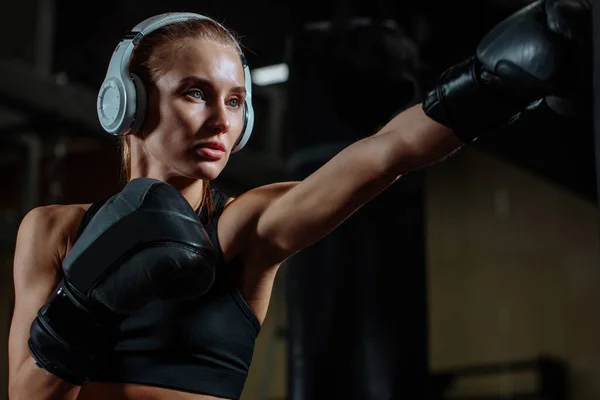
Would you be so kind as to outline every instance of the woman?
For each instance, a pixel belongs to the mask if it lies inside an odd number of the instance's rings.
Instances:
[[[14,264],[16,302],[9,340],[9,395],[11,400],[60,399],[181,399],[185,400],[238,399],[250,365],[254,340],[267,313],[273,281],[281,262],[329,233],[364,204],[384,190],[404,174],[442,159],[482,134],[509,120],[533,101],[550,94],[562,94],[554,83],[569,82],[568,68],[551,66],[541,72],[539,64],[549,65],[547,60],[565,60],[565,52],[579,52],[580,42],[573,39],[576,29],[560,12],[561,1],[548,1],[530,6],[497,27],[481,43],[477,56],[446,71],[423,103],[403,111],[372,136],[352,144],[303,181],[280,183],[259,187],[231,200],[209,188],[209,182],[220,174],[233,150],[243,147],[249,117],[248,78],[238,45],[229,32],[212,20],[196,18],[169,24],[143,37],[135,50],[128,69],[142,81],[147,91],[138,101],[147,101],[145,117],[122,138],[124,163],[130,183],[139,178],[150,178],[171,184],[198,213],[218,256],[215,282],[200,298],[182,302],[156,300],[123,321],[117,343],[90,382],[79,386],[48,372],[32,357],[27,342],[33,320],[63,279],[64,260],[102,203],[46,206],[32,210],[24,217],[18,233]],[[576,12],[589,17],[589,5],[580,2]],[[554,46],[559,39],[567,47]]]

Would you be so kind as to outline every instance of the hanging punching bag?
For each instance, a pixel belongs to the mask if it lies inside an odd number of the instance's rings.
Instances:
[[[324,239],[295,255],[286,264],[286,281],[289,333],[288,400],[342,399],[385,400],[406,398],[410,391],[412,397],[425,398],[427,375],[427,351],[425,267],[422,174],[416,173],[403,178],[358,211]],[[358,20],[343,33],[330,31],[326,24],[313,24],[294,37],[290,62],[288,128],[292,145],[291,170],[293,179],[301,180],[317,169],[348,144],[373,133],[403,107],[415,103],[419,95],[418,81],[415,75],[416,47],[396,29],[385,24]]]

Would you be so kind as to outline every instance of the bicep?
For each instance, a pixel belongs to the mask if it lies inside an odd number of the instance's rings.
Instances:
[[[349,146],[312,174],[284,193],[270,201],[257,220],[256,236],[260,243],[278,254],[278,258],[282,261],[296,252],[312,244],[329,233],[367,202],[376,196],[395,181],[399,177],[383,161],[385,151],[383,138],[369,137]]]
[[[46,302],[61,279],[59,253],[56,244],[56,233],[49,229],[49,223],[48,216],[39,209],[34,209],[25,216],[18,230],[13,267],[13,271],[15,295],[15,304],[9,337],[9,376],[14,376],[19,369],[30,356],[27,345],[30,326],[42,305]]]

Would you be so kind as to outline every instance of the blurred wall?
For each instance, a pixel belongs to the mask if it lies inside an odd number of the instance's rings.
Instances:
[[[427,190],[430,328],[430,363],[433,370],[488,363],[534,358],[542,354],[558,356],[567,362],[572,374],[570,399],[583,400],[597,399],[600,394],[600,321],[596,308],[600,301],[600,262],[597,214],[594,205],[540,178],[481,152],[469,148],[444,164],[428,170]],[[503,392],[532,388],[532,377],[500,377],[491,381],[465,382],[456,389],[456,393],[480,393],[483,388]]]

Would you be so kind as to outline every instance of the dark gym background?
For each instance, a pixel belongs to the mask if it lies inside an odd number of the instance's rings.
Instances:
[[[510,132],[502,132],[460,152],[450,160],[405,177],[350,218],[333,234],[289,260],[279,274],[271,307],[257,346],[243,400],[394,399],[501,399],[594,400],[600,396],[600,325],[598,314],[600,274],[598,245],[597,182],[593,118],[559,119],[542,109],[547,125],[533,130],[525,119]],[[240,35],[252,68],[281,63],[289,65],[288,82],[255,88],[256,129],[245,151],[235,155],[214,185],[233,195],[265,183],[306,177],[345,145],[372,133],[393,114],[414,103],[437,74],[471,54],[479,38],[496,23],[529,2],[513,0],[455,1],[305,1],[301,2],[239,1],[141,1],[7,0],[0,3],[0,178],[0,339],[6,344],[12,309],[12,255],[18,222],[30,208],[51,204],[91,202],[122,187],[116,142],[101,130],[96,118],[95,97],[112,51],[124,32],[146,17],[168,11],[192,11],[216,18]],[[7,351],[0,346],[0,399],[7,396]],[[599,40],[595,40],[596,58],[600,57]]]

